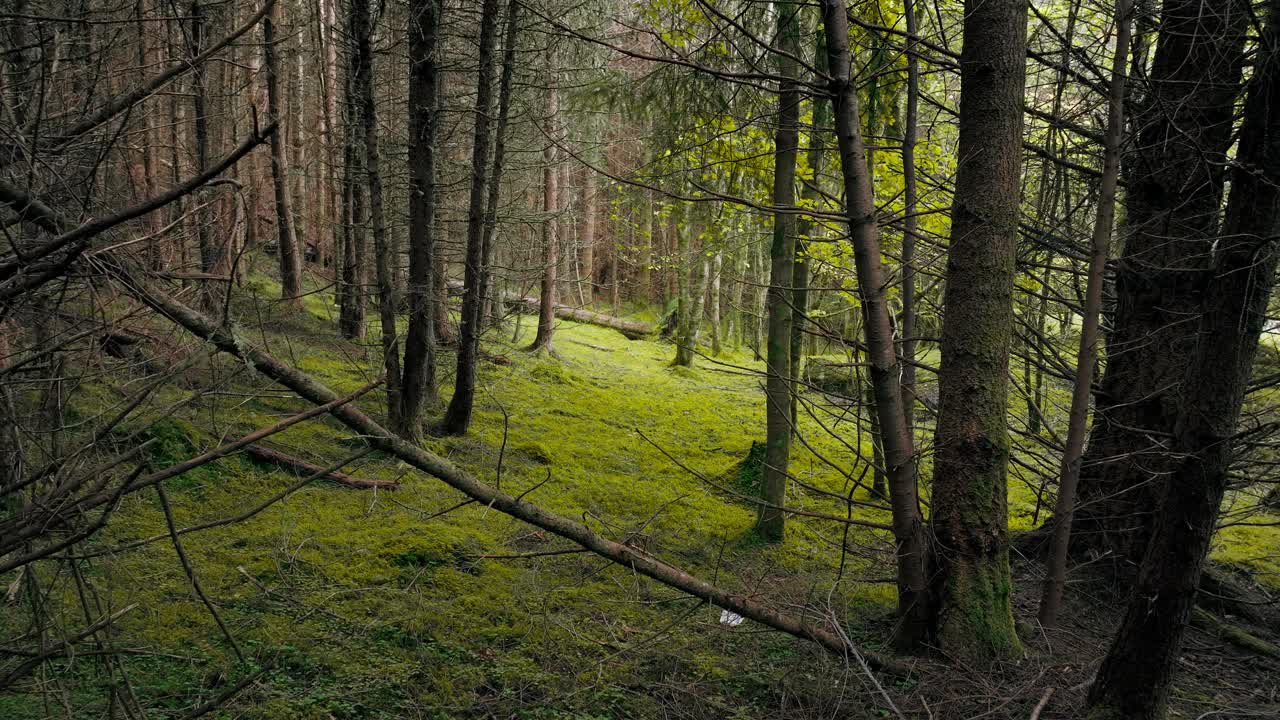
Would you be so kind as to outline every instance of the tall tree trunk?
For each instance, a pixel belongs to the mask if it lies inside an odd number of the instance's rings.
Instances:
[[[1106,349],[1107,362],[1096,401],[1095,420],[1082,464],[1073,543],[1075,550],[1108,552],[1136,566],[1144,554],[1164,481],[1176,461],[1163,439],[1172,436],[1177,415],[1177,390],[1196,340],[1196,325],[1186,320],[1199,312],[1199,278],[1208,264],[1216,231],[1243,59],[1244,41],[1250,19],[1249,3],[1239,0],[1208,5],[1192,0],[1166,0],[1163,7],[1156,51],[1148,83],[1132,124],[1139,129],[1127,165],[1126,238],[1116,269],[1116,310]]]
[[[1104,276],[1112,231],[1118,181],[1120,144],[1124,130],[1123,116],[1127,57],[1130,38],[1131,0],[1118,0],[1116,7],[1116,40],[1110,88],[1108,122],[1104,146],[1104,162],[1096,217],[1091,239],[1091,253],[1088,271],[1086,292],[1067,436],[1060,469],[1058,495],[1055,508],[1055,524],[1039,617],[1041,625],[1055,627],[1063,596],[1074,502],[1087,427],[1093,374],[1095,368]]]
[[[499,19],[499,0],[484,0],[482,5],[475,110],[471,185],[469,200],[463,293],[454,393],[441,424],[443,434],[462,435],[468,429],[473,411],[477,361],[479,352],[481,293],[483,275],[485,216],[489,188],[488,164],[491,129],[493,50]]]
[[[1183,633],[1189,620],[1201,572],[1227,486],[1232,446],[1277,269],[1276,237],[1280,234],[1280,0],[1267,0],[1266,21],[1244,111],[1223,230],[1215,246],[1213,267],[1198,273],[1197,283],[1205,288],[1191,357],[1178,390],[1178,416],[1171,445],[1172,471],[1162,486],[1162,499],[1126,614],[1088,695],[1089,718],[1163,719],[1172,677],[1178,661]]]
[[[795,58],[799,56],[799,10],[796,5],[777,5],[779,43],[782,54],[778,54],[779,76],[778,125],[775,137],[775,163],[772,194],[773,205],[784,210],[774,211],[769,276],[766,304],[768,319],[766,362],[766,446],[762,486],[763,498],[768,505],[761,505],[757,528],[763,539],[772,542],[782,542],[785,532],[785,501],[792,428],[790,399],[792,375],[790,360],[790,342],[792,330],[792,292],[795,257],[795,221],[789,209],[795,205],[795,178],[799,133],[799,111],[802,98],[797,82],[798,70]]]
[[[535,338],[531,350],[553,351],[554,319],[554,307],[556,303],[558,256],[559,199],[558,188],[558,150],[555,143],[558,139],[558,85],[554,58],[548,58],[552,76],[547,91],[546,103],[547,143],[544,149],[544,161],[543,176],[544,180],[542,237],[543,263],[539,303],[539,319]]]
[[[1014,314],[1013,292],[1019,213],[1027,11],[1026,0],[964,0],[958,159],[944,299],[939,397],[931,518],[936,563],[930,579],[935,640],[948,654],[977,661],[1010,656],[1020,651],[1011,611],[1006,478],[1009,451],[1007,381]]]
[[[343,209],[343,249],[340,274],[340,332],[346,339],[364,339],[366,332],[365,270],[364,266],[365,248],[363,164],[358,134],[362,125],[358,120],[360,110],[354,94],[354,79],[349,77],[346,84],[347,112],[344,145]],[[354,51],[349,59],[354,62]]]
[[[594,301],[594,279],[596,228],[596,211],[597,203],[595,185],[593,181],[593,172],[588,168],[583,171],[581,194],[581,231],[579,239],[580,250],[579,254],[580,268],[578,274],[578,281],[580,300],[586,306]]]
[[[902,161],[904,214],[901,250],[902,274],[900,331],[902,336],[900,352],[902,358],[901,381],[908,432],[914,434],[916,369],[915,365],[916,345],[916,286],[915,247],[918,229],[917,208],[917,185],[915,152],[918,139],[919,59],[916,49],[918,29],[917,8],[914,0],[904,0],[904,13],[908,37],[906,43],[907,83],[903,130]]]
[[[271,167],[275,200],[282,299],[298,304],[302,293],[302,275],[301,258],[297,239],[295,235],[287,182],[288,174],[283,130],[279,130],[270,137]],[[280,121],[280,96],[273,16],[278,12],[278,4],[263,20],[263,59],[266,76],[268,115],[269,121]]]
[[[201,63],[195,66],[192,72],[193,133],[195,157],[195,173],[202,173],[207,169],[209,149],[207,102],[207,75],[205,64]],[[220,261],[211,232],[211,220],[207,202],[202,197],[195,197],[197,210],[194,217],[202,273],[216,274]],[[190,56],[195,57],[203,53],[207,30],[207,18],[203,4],[198,1],[191,4]],[[207,280],[202,295],[206,309],[216,310],[220,293],[218,287]]]
[[[793,377],[803,377],[802,359],[803,344],[808,327],[809,291],[811,259],[807,256],[808,244],[816,226],[811,216],[803,214],[797,218],[795,258],[793,269],[793,323],[790,341],[790,363]],[[824,98],[816,96],[812,100],[813,116],[807,138],[806,161],[813,178],[802,183],[801,197],[806,207],[819,207],[822,197],[818,186],[825,152],[824,142],[822,134],[830,123],[830,106]],[[823,34],[818,33],[815,52],[815,63],[817,70],[826,72],[827,66],[825,39]],[[791,413],[794,425],[798,416],[798,393],[791,393]]]
[[[436,253],[435,221],[437,198],[435,179],[436,142],[436,109],[440,69],[435,58],[442,7],[439,0],[415,0],[409,7],[409,128],[410,139],[409,251],[408,294],[410,315],[406,335],[399,433],[407,437],[416,437],[422,422],[423,405],[438,401],[435,371],[434,280],[433,269]]]
[[[919,649],[927,639],[928,608],[926,563],[927,555],[919,507],[912,438],[906,424],[904,404],[899,379],[899,367],[885,288],[875,204],[866,159],[856,87],[852,81],[847,19],[843,0],[823,0],[823,20],[829,70],[833,80],[833,110],[841,164],[847,218],[852,240],[869,366],[875,400],[875,410],[882,432],[897,555],[897,581],[899,596],[899,620],[894,641],[902,648]]]
[[[721,279],[723,263],[723,250],[717,250],[712,258],[710,294],[709,299],[711,303],[710,314],[711,338],[711,350],[713,356],[718,356],[722,350],[721,286]]]
[[[356,86],[361,110],[359,119],[363,123],[371,232],[374,240],[375,269],[379,300],[379,312],[387,404],[387,412],[393,427],[401,427],[401,374],[396,322],[396,296],[392,267],[392,249],[388,238],[383,206],[383,190],[380,164],[379,143],[373,83],[372,25],[368,0],[351,0],[352,26],[356,42],[357,63],[354,82]]]
[[[491,180],[485,217],[481,296],[481,324],[491,321],[497,323],[501,316],[498,288],[495,283],[494,265],[496,258],[497,228],[497,211],[501,194],[501,188],[505,159],[505,140],[509,119],[518,36],[519,1],[508,1],[502,68],[499,91],[499,106]]]

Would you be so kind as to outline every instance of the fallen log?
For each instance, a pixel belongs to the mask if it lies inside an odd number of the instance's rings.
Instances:
[[[629,543],[611,540],[573,519],[550,511],[485,483],[441,457],[394,435],[353,405],[341,405],[331,411],[333,417],[365,437],[369,444],[440,480],[483,505],[567,539],[604,558],[716,606],[798,638],[814,642],[838,656],[860,658],[872,668],[895,675],[911,675],[912,667],[888,657],[858,649],[838,627],[834,628],[776,610],[744,594],[732,592],[690,574]],[[136,299],[221,350],[249,364],[252,368],[314,403],[331,403],[338,396],[330,389],[299,370],[284,363],[196,311],[144,281],[133,269],[116,260],[106,267]]]
[[[653,335],[658,331],[651,323],[635,320],[631,320],[558,303],[554,307],[554,315],[558,318],[617,330],[630,340],[639,340]],[[531,296],[523,296],[512,293],[502,293],[502,300],[504,304],[518,311],[535,315],[539,309],[539,298]],[[455,281],[449,281],[449,290],[458,291],[462,290],[462,283]]]
[[[255,460],[273,464],[295,473],[303,475],[312,475],[354,488],[366,489],[396,490],[400,486],[394,481],[360,478],[336,471],[326,472],[324,468],[260,445],[249,445],[244,448],[244,452]]]

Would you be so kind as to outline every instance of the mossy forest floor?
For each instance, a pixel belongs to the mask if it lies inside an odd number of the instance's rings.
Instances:
[[[572,545],[464,499],[442,483],[383,456],[368,455],[345,470],[356,476],[400,480],[398,492],[374,492],[315,482],[243,521],[182,535],[184,549],[245,658],[239,662],[178,564],[155,494],[129,496],[79,566],[103,615],[132,606],[105,641],[122,650],[131,694],[151,718],[181,717],[270,661],[272,667],[213,717],[262,719],[437,718],[868,718],[892,716],[887,703],[859,669],[800,641],[746,623],[734,628],[720,622],[721,612],[589,554],[571,552]],[[838,617],[856,642],[878,650],[889,633],[894,600],[891,549],[883,533],[818,519],[793,518],[783,546],[763,546],[751,533],[756,511],[729,491],[750,493],[751,473],[737,469],[764,431],[760,365],[746,351],[729,351],[690,370],[670,368],[673,347],[660,341],[629,341],[612,330],[561,322],[555,340],[556,357],[525,353],[534,325],[526,318],[514,343],[511,323],[489,334],[473,431],[464,438],[430,439],[427,447],[489,481],[618,539],[627,538],[675,565],[783,608]],[[148,327],[171,361],[194,352],[202,357],[151,401],[133,431],[151,424],[151,462],[162,467],[305,408],[303,403],[227,357],[210,358],[179,331],[158,322]],[[1110,621],[1091,598],[1074,600],[1082,619],[1068,624],[1059,644],[1027,625],[1028,660],[1002,677],[961,678],[922,662],[920,679],[883,682],[904,714],[955,718],[958,707],[986,707],[993,717],[1025,717],[1047,686],[1075,699],[1099,655]],[[295,311],[273,304],[274,286],[257,279],[238,302],[244,335],[344,393],[378,374],[377,339],[352,344],[336,338],[331,297],[318,292]],[[299,478],[237,456],[180,476],[167,486],[178,528],[244,514]],[[846,496],[867,467],[854,456],[871,449],[855,418],[817,393],[808,394],[792,468],[799,479],[819,490]],[[0,695],[0,718],[107,717],[106,674],[92,656],[62,659]],[[74,392],[70,411],[89,426],[112,412],[152,372],[107,359],[103,375]],[[318,464],[334,463],[364,445],[333,420],[321,418],[273,436],[267,444]],[[1217,556],[1275,575],[1276,527],[1238,527],[1220,536]],[[62,562],[37,567],[37,581],[68,628],[84,626],[77,584]],[[1010,483],[1012,527],[1031,527],[1036,481]],[[1019,563],[1019,620],[1033,619],[1039,566]],[[794,488],[790,505],[843,516],[847,505],[813,490]],[[19,636],[25,613],[21,599],[0,608],[3,636]],[[887,523],[888,515],[860,488],[854,517]],[[1174,700],[1191,710],[1207,690],[1193,681]],[[452,355],[442,356],[442,387],[452,385]],[[1233,668],[1247,659],[1209,643]],[[376,415],[382,403],[376,392],[359,403]],[[1266,704],[1251,686],[1240,702]],[[957,692],[970,704],[941,708]],[[127,543],[159,537],[139,548],[119,549]]]

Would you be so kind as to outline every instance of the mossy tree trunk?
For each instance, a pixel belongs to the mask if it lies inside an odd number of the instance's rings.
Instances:
[[[939,413],[936,431],[931,525],[936,565],[931,575],[932,623],[936,641],[947,654],[979,662],[1015,655],[1020,649],[1011,611],[1008,548],[1006,476],[1010,442],[1007,429],[1009,356],[1014,322],[1013,289],[1019,214],[1027,10],[1024,0],[965,0],[962,52],[958,160],[947,267],[939,379]]]
[[[1171,682],[1181,649],[1181,639],[1191,615],[1201,572],[1225,492],[1236,430],[1275,277],[1278,257],[1274,242],[1280,230],[1280,0],[1266,2],[1267,17],[1245,107],[1223,229],[1215,249],[1215,266],[1199,275],[1205,289],[1194,350],[1179,390],[1178,417],[1170,450],[1176,465],[1162,487],[1162,501],[1125,617],[1089,693],[1090,718],[1163,719]]]

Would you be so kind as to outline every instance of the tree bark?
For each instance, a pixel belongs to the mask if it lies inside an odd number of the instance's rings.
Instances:
[[[501,191],[501,184],[505,162],[505,141],[509,119],[518,36],[519,3],[511,0],[508,4],[501,77],[499,91],[499,108],[497,121],[491,185],[485,216],[485,221],[481,293],[481,326],[489,322],[497,323],[501,317],[497,301],[498,291],[495,281],[494,266],[496,258],[497,230],[497,212]]]
[[[435,221],[437,198],[435,179],[436,142],[436,110],[440,69],[436,60],[438,31],[442,10],[440,0],[415,0],[409,7],[409,128],[410,139],[409,258],[408,283],[409,319],[406,334],[399,432],[408,437],[417,437],[421,424],[424,405],[437,402],[434,311],[435,304],[433,265],[436,255]]]
[[[387,233],[383,207],[383,190],[380,164],[379,143],[373,83],[372,27],[368,0],[351,0],[353,34],[356,40],[356,70],[354,79],[361,109],[360,116],[364,132],[366,169],[369,197],[370,224],[374,242],[376,283],[378,288],[383,363],[386,375],[387,412],[393,427],[401,427],[401,374],[396,322],[396,293],[394,285],[392,248]]]
[[[298,242],[295,234],[289,194],[287,161],[285,155],[285,140],[282,129],[272,134],[270,142],[272,179],[274,188],[282,298],[298,305],[302,291],[302,268]],[[263,59],[266,76],[268,116],[271,121],[280,120],[280,96],[273,16],[276,12],[274,6],[271,13],[263,19]]]
[[[935,568],[930,580],[934,639],[946,653],[977,663],[1014,655],[1021,651],[1012,616],[1008,546],[1006,473],[1009,455],[1007,382],[1014,315],[1013,292],[1019,213],[1027,11],[1026,0],[964,0],[958,159],[947,267],[939,378],[939,401],[930,524],[934,541]]]
[[[1178,391],[1178,415],[1171,444],[1172,471],[1161,485],[1162,498],[1127,611],[1088,695],[1089,718],[1155,720],[1165,717],[1171,681],[1226,487],[1236,430],[1275,277],[1278,257],[1274,243],[1280,231],[1280,0],[1266,2],[1266,22],[1246,102],[1223,229],[1215,247],[1213,268],[1197,273],[1196,283],[1204,287],[1202,310],[1196,326],[1191,357]]]
[[[490,190],[487,166],[491,132],[493,50],[499,19],[499,0],[484,0],[482,4],[475,108],[471,186],[469,200],[463,293],[454,392],[441,424],[441,431],[448,435],[463,435],[468,429],[473,411],[477,361],[479,349],[482,271],[487,194]],[[491,190],[496,193],[496,184]]]
[[[1104,276],[1112,231],[1119,173],[1120,145],[1124,130],[1124,107],[1127,55],[1130,38],[1130,19],[1132,4],[1129,0],[1116,0],[1116,39],[1110,88],[1107,131],[1104,146],[1104,159],[1096,219],[1091,238],[1091,253],[1087,278],[1086,293],[1066,442],[1060,468],[1058,495],[1054,513],[1055,523],[1039,616],[1041,624],[1046,627],[1055,627],[1063,596],[1074,503],[1087,428],[1093,374],[1096,362]]]
[[[823,0],[823,21],[829,71],[832,78],[834,120],[840,156],[848,226],[851,234],[869,365],[875,401],[875,411],[882,433],[896,547],[899,621],[895,631],[895,644],[905,649],[919,650],[928,639],[927,553],[919,507],[912,437],[907,427],[899,377],[898,360],[888,306],[875,205],[862,135],[857,90],[852,79],[848,24],[843,0]]]
[[[785,499],[792,429],[790,396],[791,390],[790,338],[792,331],[792,293],[795,252],[795,216],[784,210],[774,212],[766,309],[768,317],[766,363],[766,449],[762,483],[762,497],[770,505],[762,505],[756,528],[764,539],[770,542],[782,542],[785,532]],[[783,54],[778,55],[779,76],[778,125],[775,137],[772,201],[776,207],[788,209],[795,205],[795,179],[799,134],[799,112],[802,97],[797,82],[798,70],[795,58],[799,56],[799,31],[798,6],[778,5],[778,40]]]
[[[1199,311],[1199,278],[1210,259],[1220,209],[1249,15],[1248,3],[1238,0],[1206,6],[1193,0],[1169,0],[1164,3],[1156,51],[1145,94],[1132,123],[1138,130],[1129,162],[1124,250],[1116,266],[1116,310],[1106,349],[1106,368],[1096,400],[1095,419],[1082,463],[1078,506],[1074,518],[1074,550],[1111,553],[1134,568],[1143,556],[1164,480],[1175,463],[1167,448],[1177,418],[1178,384],[1182,379],[1195,342],[1195,324],[1187,321]]]
[[[548,140],[543,152],[544,158],[543,178],[544,182],[542,236],[543,264],[540,293],[540,312],[535,339],[530,349],[553,352],[554,320],[554,308],[556,303],[559,237],[558,150],[555,143],[558,139],[558,90],[554,58],[548,58],[552,74],[546,96],[546,119]]]

